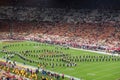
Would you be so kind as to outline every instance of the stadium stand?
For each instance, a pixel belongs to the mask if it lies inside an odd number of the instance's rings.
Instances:
[[[46,8],[37,9],[39,8],[18,7],[14,7],[16,8],[10,7],[0,7],[0,14],[1,14],[0,18],[3,19],[9,20],[9,19],[13,20],[13,22],[7,21],[3,23],[2,21],[1,24],[1,32],[0,39],[9,39],[11,34],[13,39],[27,39],[32,40],[34,39],[38,41],[43,41],[41,40],[47,41],[51,41],[58,44],[67,44],[73,47],[82,47],[82,48],[98,50],[99,49],[104,50],[108,49],[110,50],[114,48],[119,48],[120,40],[119,22],[120,20],[119,16],[119,11],[112,11],[112,12],[108,10],[96,10],[92,11],[88,10],[77,10],[71,9],[68,11],[64,9]],[[14,19],[13,17],[14,15]]]
[[[45,42],[53,44],[66,45],[70,46],[71,47],[75,47],[85,49],[95,50],[106,51],[115,51],[120,52],[120,25],[120,16],[119,11],[112,11],[112,12],[108,10],[93,10],[95,11],[87,10],[78,10],[72,9],[68,10],[64,9],[46,8],[40,8],[42,9],[27,7],[14,7],[8,6],[10,7],[0,7],[0,40],[5,40],[9,39],[18,40],[34,40],[40,42]],[[5,74],[7,74],[6,70],[10,68],[7,66],[3,66],[1,65],[0,67],[2,72]],[[21,73],[22,74],[17,73],[17,68],[13,69],[12,67],[12,72],[10,73],[13,73],[18,74],[14,76],[10,74],[9,75],[15,78],[18,75],[24,75]],[[34,74],[31,73],[31,76],[27,77],[30,78],[33,76],[37,80],[37,78],[36,74],[32,73]],[[24,70],[20,69],[21,72],[24,72]],[[42,80],[46,80],[48,79],[44,79],[42,76]],[[3,78],[9,78],[5,75],[4,76],[6,77]],[[21,77],[21,80],[23,80],[23,77]],[[59,75],[55,75],[58,77],[59,77]],[[4,77],[2,76],[0,76],[0,77]]]

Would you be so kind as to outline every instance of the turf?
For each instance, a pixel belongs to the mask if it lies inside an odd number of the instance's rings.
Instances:
[[[78,61],[72,61],[74,62],[78,65],[76,66],[69,67],[65,66],[54,66],[54,68],[49,65],[48,65],[44,68],[46,69],[60,73],[66,74],[72,76],[79,78],[82,80],[119,80],[120,78],[120,61],[112,61],[110,58],[110,61],[106,61],[100,62],[102,61],[96,61],[92,62],[86,61],[82,62]],[[108,55],[99,54],[94,52],[85,51],[81,50],[69,49],[65,49],[65,48],[60,46],[47,44],[43,43],[34,42],[30,41],[26,41],[22,42],[16,42],[12,43],[8,42],[0,42],[0,49],[2,49],[2,46],[12,45],[14,44],[18,45],[19,43],[19,46],[11,46],[6,48],[7,51],[12,51],[17,52],[27,58],[35,61],[39,61],[44,67],[43,63],[46,64],[46,63],[51,64],[49,63],[53,64],[53,63],[58,65],[62,64],[60,65],[66,64],[66,62],[58,61],[57,60],[57,59],[61,59],[58,57],[44,57],[43,61],[42,59],[41,61],[38,57],[28,56],[27,54],[27,56],[22,53],[20,53],[21,51],[30,50],[41,50],[39,51],[46,50],[55,50],[59,52],[62,52],[72,57],[73,58],[77,56],[82,56],[86,55],[91,56],[107,56],[108,58]],[[38,64],[36,63],[30,63],[29,61],[25,61],[22,59],[17,55],[16,55],[12,58],[9,59],[11,60],[15,60],[15,61],[23,63],[24,61],[27,64],[34,66],[38,66]],[[54,52],[48,53],[44,52],[33,52],[28,55],[35,55],[39,56],[40,55],[44,55],[46,54],[50,56],[50,55],[54,55],[58,54]],[[7,55],[3,53],[0,53],[0,57],[2,58]],[[58,53],[59,56],[62,53]],[[53,60],[50,60],[54,58],[54,62]],[[118,58],[120,57],[115,57]],[[56,48],[57,46],[57,50]],[[24,45],[21,45],[22,44]]]

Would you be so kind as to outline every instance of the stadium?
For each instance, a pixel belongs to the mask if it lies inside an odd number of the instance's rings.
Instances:
[[[0,0],[0,80],[120,80],[120,4],[120,0],[76,0],[72,1],[68,0]]]

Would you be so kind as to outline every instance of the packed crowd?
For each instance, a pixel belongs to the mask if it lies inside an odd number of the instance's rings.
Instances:
[[[86,48],[99,50],[98,49],[104,50],[108,49],[119,48],[120,40],[120,28],[118,23],[118,25],[115,23],[76,23],[78,24],[70,23],[61,23],[43,22],[38,23],[32,22],[34,23],[18,22],[14,22],[12,25],[12,29],[10,29],[9,25],[6,25],[6,23],[2,23],[1,25],[1,29],[0,29],[1,34],[0,35],[1,39],[7,39],[11,37],[14,39],[25,40],[34,40],[42,42],[46,42],[63,45],[63,44],[74,47]]]
[[[33,40],[41,42],[46,42],[51,44],[55,44],[64,45],[85,49],[106,51],[107,50],[113,50],[117,48],[119,51],[117,52],[120,52],[120,13],[118,9],[118,11],[100,10],[86,10],[64,9],[44,8],[38,9],[40,8],[17,7],[13,7],[15,8],[8,6],[10,7],[0,7],[0,40],[12,39],[17,40]],[[27,73],[27,69],[16,68],[12,68],[11,64],[7,63],[4,63],[0,62],[0,70],[4,73],[4,78],[17,78],[19,74],[25,77],[26,77]],[[37,76],[36,73],[32,73],[29,71],[28,72],[28,73],[32,74],[27,77],[29,78],[33,78],[37,80]],[[41,74],[47,74],[52,76],[59,77],[59,75],[53,74],[49,72],[47,72],[43,70]],[[11,67],[12,69],[12,73],[16,74],[15,76],[10,74],[9,73],[9,77],[7,76],[8,74],[7,72],[11,71]],[[46,80],[48,80],[43,77],[40,79]],[[20,78],[19,79],[23,80],[23,77],[19,77]],[[7,20],[8,21],[3,21],[3,20]]]
[[[13,79],[22,80],[30,80],[27,78],[28,72],[26,72],[25,68],[18,66],[10,62],[6,62],[0,61],[0,66],[1,74],[0,79],[3,80],[15,80]]]
[[[57,80],[64,79],[64,74],[60,75],[59,74],[48,71],[47,71],[43,69],[41,70],[43,71],[39,72],[39,69],[35,69],[31,68],[22,67],[22,64],[21,66],[16,64],[13,60],[13,62],[8,62],[0,61],[0,80]],[[71,80],[71,78],[69,79]]]
[[[0,39],[8,39],[12,38],[22,40],[24,39],[29,40],[35,40],[43,42],[48,42],[58,44],[66,44],[73,47],[77,47],[89,49],[99,50],[112,50],[115,48],[119,49],[120,51],[120,45],[119,47],[120,41],[120,14],[119,10],[112,10],[114,11],[108,10],[86,10],[69,9],[65,9],[45,8],[39,8],[33,7],[35,8],[29,7],[14,7],[8,6],[10,7],[0,7],[0,16],[1,22],[0,20],[1,25],[0,32]],[[6,22],[2,20],[7,20]]]

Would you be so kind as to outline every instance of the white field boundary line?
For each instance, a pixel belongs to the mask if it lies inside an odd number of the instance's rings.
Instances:
[[[116,56],[120,56],[120,55],[116,54],[113,54],[100,51],[89,50],[85,49],[78,48],[70,47],[72,49],[85,51],[97,53],[102,54],[111,55]],[[32,41],[28,41],[26,42],[31,42],[32,44]],[[60,45],[55,45],[58,46],[62,46]],[[35,43],[34,40],[33,43]]]
[[[85,51],[98,53],[103,54],[111,55],[118,56],[118,55],[113,54],[104,52],[96,51],[83,49],[76,48],[70,47],[72,49],[81,50]],[[79,79],[68,75],[64,75],[66,76],[64,77],[73,78],[76,80],[81,80]],[[38,69],[37,68],[29,65],[26,65],[26,67],[30,67],[34,69]],[[53,72],[51,73],[56,73],[62,75],[59,73],[48,70],[47,71]],[[19,63],[19,64],[23,66],[23,64]],[[1,42],[1,41],[0,40],[0,42]],[[18,62],[17,61],[17,63],[18,63]],[[41,71],[41,70],[40,69],[40,71]]]
[[[26,68],[30,68],[36,70],[34,69],[38,69],[39,68],[29,65],[25,65],[21,63],[17,62],[16,62],[18,66],[25,67]],[[70,78],[74,78],[74,80],[80,80],[80,79],[75,77],[64,74],[65,77]],[[45,71],[50,71],[52,73],[56,73],[60,75],[63,75],[60,73],[48,70]],[[0,58],[0,61],[7,61],[4,59]],[[39,71],[42,71],[42,69],[39,69]],[[8,60],[11,62],[13,61]]]
[[[97,53],[102,54],[111,55],[116,56],[120,56],[120,55],[108,53],[99,51],[88,50],[84,49],[77,48],[69,47],[72,49],[85,51]]]
[[[72,49],[85,51],[97,53],[110,55],[119,56],[120,56],[120,55],[116,54],[113,54],[100,51],[88,50],[79,48],[69,47]],[[0,42],[7,41],[14,41],[12,40],[0,40]],[[27,42],[30,42],[33,43],[31,42],[35,43],[37,42],[31,41],[25,41]],[[22,40],[24,41],[26,40]],[[18,40],[17,39],[17,41],[18,41]],[[59,46],[60,46],[60,45],[59,44]]]
[[[85,51],[97,53],[110,55],[116,56],[120,56],[120,55],[117,54],[113,54],[100,51],[89,50],[85,49],[78,48],[70,47],[72,49]],[[33,41],[25,41],[27,42],[36,43]],[[55,45],[58,46],[62,46],[60,45]],[[40,41],[40,43],[41,43],[41,42]]]

